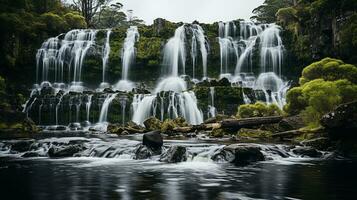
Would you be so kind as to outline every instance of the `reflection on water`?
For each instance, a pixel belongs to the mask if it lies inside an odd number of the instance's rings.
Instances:
[[[177,164],[164,164],[152,160],[138,161],[126,159],[91,158],[80,158],[50,159],[46,158],[28,159],[0,158],[1,196],[10,199],[136,199],[263,199],[352,199],[356,196],[357,192],[354,188],[354,181],[357,177],[356,169],[357,163],[345,161],[308,161],[309,165],[296,162],[292,164],[281,164],[277,162],[265,162],[246,167],[236,167],[230,164],[220,164],[196,161]]]

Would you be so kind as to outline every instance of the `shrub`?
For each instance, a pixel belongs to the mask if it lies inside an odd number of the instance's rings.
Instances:
[[[333,81],[341,79],[346,79],[350,81],[355,84],[357,84],[357,67],[353,65],[349,64],[345,64],[343,61],[335,59],[330,58],[326,58],[322,60],[314,63],[313,63],[305,68],[304,69],[302,73],[302,77],[300,79],[300,85],[303,85],[310,81],[314,80],[315,79],[320,79],[320,78],[327,81]]]
[[[79,14],[75,12],[71,12],[69,13],[68,13],[63,16],[66,22],[71,29],[83,29],[87,27],[87,25],[84,17]]]
[[[238,109],[237,117],[240,118],[259,117],[273,116],[277,116],[282,115],[282,112],[278,106],[274,104],[266,105],[267,104],[260,102],[258,102],[254,104],[248,104],[240,105]]]

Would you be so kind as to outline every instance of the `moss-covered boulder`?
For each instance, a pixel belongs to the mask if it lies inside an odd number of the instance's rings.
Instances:
[[[264,130],[256,129],[251,129],[243,128],[239,130],[237,134],[238,139],[243,140],[260,140],[264,141],[271,140],[272,138],[272,132]]]
[[[150,131],[159,130],[161,129],[162,123],[160,120],[155,117],[150,117],[143,122],[146,129]]]
[[[237,116],[238,118],[242,118],[261,117],[276,116],[280,116],[284,113],[282,111],[277,105],[273,104],[268,105],[262,102],[258,102],[254,104],[247,104],[239,106]]]

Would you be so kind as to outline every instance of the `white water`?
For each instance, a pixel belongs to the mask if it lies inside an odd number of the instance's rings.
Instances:
[[[89,95],[87,96],[86,109],[86,118],[89,123],[90,121],[90,110],[92,102],[92,99],[93,95]]]
[[[185,63],[186,57],[185,42],[186,38],[185,33],[185,26],[183,25],[181,26],[175,30],[175,34],[174,37],[170,38],[168,42],[166,44],[164,48],[164,59],[163,63],[166,67],[168,71],[168,75],[169,74],[176,77],[179,75],[179,67],[180,65],[182,69],[182,73],[185,74]]]
[[[202,62],[202,69],[203,73],[202,75],[204,79],[207,78],[207,65],[208,47],[208,43],[205,37],[204,31],[201,26],[200,26],[197,24],[193,24],[191,29],[193,34],[192,33],[191,50],[191,54],[193,66],[193,71],[192,78],[195,79],[195,71],[196,59],[198,52],[197,46],[198,48],[199,46],[199,51],[201,52]]]
[[[208,117],[215,117],[216,115],[216,111],[217,113],[214,102],[215,94],[215,89],[214,87],[210,87],[210,96],[211,100],[210,98],[211,105],[207,106],[209,107]]]
[[[102,66],[103,70],[102,75],[102,83],[105,83],[106,81],[105,77],[106,73],[106,70],[108,63],[110,52],[110,36],[112,31],[113,30],[109,29],[107,31],[105,44],[103,49],[102,58]]]
[[[113,100],[114,100],[118,93],[113,93],[115,94],[109,94],[106,98],[102,106],[99,119],[99,123],[102,123],[107,122],[107,117],[109,106]]]
[[[138,40],[139,38],[139,34],[138,30],[136,26],[132,26],[128,28],[126,37],[124,42],[123,47],[121,54],[122,64],[122,77],[120,81],[114,86],[114,89],[121,91],[131,91],[135,86],[135,84],[128,80],[129,76],[129,71],[135,59],[136,51],[135,44]]]

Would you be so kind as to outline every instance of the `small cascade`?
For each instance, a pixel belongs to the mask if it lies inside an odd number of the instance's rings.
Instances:
[[[261,41],[260,46],[260,58],[261,72],[273,72],[281,76],[281,68],[283,60],[283,53],[284,47],[282,43],[282,40],[280,36],[280,27],[274,24],[270,24],[262,33],[260,37]]]
[[[99,123],[103,123],[107,122],[107,118],[109,106],[113,100],[114,100],[118,93],[113,93],[115,94],[111,94],[107,95],[107,96],[101,108],[99,120]]]
[[[252,102],[250,98],[245,94],[243,89],[242,88],[243,100],[245,104],[251,104]]]
[[[134,112],[132,120],[134,122],[141,125],[143,124],[144,120],[151,116],[153,116],[153,104],[156,98],[156,95],[147,95],[145,96],[136,96],[134,99],[137,101],[133,101],[133,110]]]
[[[185,25],[183,25],[178,28],[175,31],[174,37],[170,38],[168,42],[166,44],[164,48],[164,59],[163,63],[164,65],[167,69],[167,74],[168,74],[174,77],[178,77],[179,75],[179,65],[182,69],[182,74],[185,74],[185,68],[186,54],[185,43],[186,39],[185,32]]]
[[[89,123],[90,121],[90,110],[92,102],[92,99],[93,95],[89,95],[87,96],[86,109],[86,119]]]
[[[225,22],[219,22],[219,36],[218,40],[219,40],[220,51],[220,55],[221,61],[220,59],[221,70],[221,74],[228,74],[230,70],[229,69],[230,64],[234,58],[238,58],[238,53],[237,45],[234,40],[234,38],[236,35],[236,27],[234,23],[233,22],[229,22],[223,23]]]
[[[105,74],[106,76],[106,70],[108,63],[110,52],[110,36],[112,31],[113,30],[109,29],[107,31],[105,43],[103,50],[102,57],[102,66],[103,70],[102,75],[102,83],[106,83]]]
[[[37,51],[36,58],[37,68],[36,66],[37,75],[36,75],[38,84],[39,82],[40,67],[42,70],[41,72],[42,76],[42,81],[51,81],[63,83],[64,81],[64,68],[67,67],[68,77],[68,83],[74,82],[72,84],[79,87],[81,80],[82,70],[84,59],[88,51],[95,43],[95,41],[97,30],[87,29],[80,30],[76,29],[69,32],[65,34],[63,39],[59,39],[62,35],[49,39],[42,44],[41,48]],[[54,72],[50,77],[50,70]],[[73,88],[78,89],[78,87]]]
[[[59,119],[58,114],[60,106],[61,106],[62,100],[65,94],[63,94],[59,99],[58,103],[56,104],[55,111],[56,125],[60,124],[59,123]]]
[[[214,89],[214,87],[210,87],[210,97],[211,97],[210,101],[211,105],[208,106],[208,115],[209,119],[211,117],[215,117],[216,115],[216,109],[214,105],[215,87]]]
[[[284,81],[274,73],[273,72],[269,72],[267,73],[261,73],[256,81],[254,88],[254,89],[258,90],[262,90],[264,92],[267,105],[268,104],[274,103],[277,105],[282,109],[283,107],[286,103],[286,99],[285,99],[287,91],[289,88],[289,83]]]
[[[134,83],[133,83],[128,80],[129,74],[129,70],[135,59],[136,50],[135,45],[139,38],[139,34],[138,30],[136,26],[130,26],[132,27],[128,28],[126,37],[124,42],[123,47],[121,54],[122,64],[122,77],[120,81],[113,87],[116,89],[122,91],[130,91],[135,87]]]
[[[192,28],[192,32],[191,51],[192,63],[193,67],[192,72],[193,70],[192,78],[195,79],[195,71],[196,59],[198,52],[197,46],[198,48],[199,46],[199,51],[201,52],[202,62],[203,75],[203,79],[207,78],[207,62],[208,50],[209,46],[207,41],[205,37],[204,31],[201,26],[200,26],[197,24],[193,24],[191,30]]]

